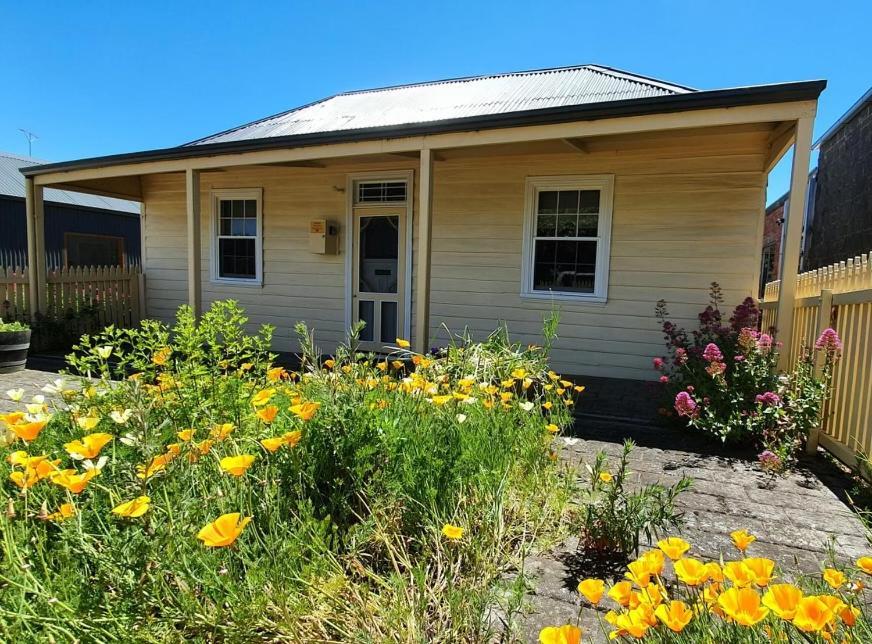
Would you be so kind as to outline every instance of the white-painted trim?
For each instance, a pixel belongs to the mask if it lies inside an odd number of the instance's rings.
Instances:
[[[404,271],[403,318],[403,337],[409,338],[411,334],[412,268],[412,245],[413,207],[415,187],[413,170],[399,170],[395,171],[379,171],[355,173],[346,175],[346,213],[344,229],[339,233],[345,237],[343,245],[345,254],[344,280],[345,290],[345,329],[351,329],[353,314],[353,298],[354,286],[353,281],[354,235],[354,209],[395,207],[406,210],[405,233]],[[407,184],[406,202],[392,202],[355,204],[355,184],[360,181],[397,180],[405,180]]]
[[[234,188],[232,189],[218,189],[210,191],[210,201],[211,205],[210,216],[211,221],[210,236],[210,279],[213,283],[236,286],[263,287],[263,188]],[[219,200],[237,200],[241,199],[256,200],[256,210],[257,232],[255,240],[255,259],[256,275],[255,279],[221,277],[218,273],[218,232]]]
[[[526,181],[521,273],[522,279],[520,295],[526,299],[555,300],[579,303],[606,303],[608,294],[609,267],[614,189],[614,175],[572,175],[570,176],[550,176],[528,177]],[[599,190],[601,194],[597,236],[597,251],[594,292],[590,294],[582,294],[554,291],[538,291],[533,289],[533,245],[537,195],[541,189],[554,190]]]

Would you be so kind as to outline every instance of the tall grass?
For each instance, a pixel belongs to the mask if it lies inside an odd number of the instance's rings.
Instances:
[[[557,538],[574,484],[552,454],[553,426],[566,427],[575,392],[548,369],[546,350],[512,345],[502,331],[480,345],[462,337],[437,356],[421,356],[399,346],[386,358],[357,352],[355,332],[330,361],[317,354],[310,331],[302,327],[303,369],[292,373],[272,365],[270,328],[247,335],[245,315],[234,302],[217,303],[199,321],[183,306],[173,328],[150,320],[134,331],[111,328],[82,340],[69,360],[71,374],[87,378],[78,389],[57,382],[66,405],[50,407],[25,391],[21,415],[7,415],[0,473],[6,498],[0,518],[0,628],[5,639],[15,641],[157,641],[208,640],[323,641],[486,641],[491,637],[492,609],[511,622],[522,589],[499,581],[536,544]],[[252,518],[230,547],[208,547],[196,536],[203,527],[227,512]],[[77,458],[74,441],[105,432],[113,438],[97,453]],[[238,477],[221,468],[223,457],[254,455],[253,464]],[[113,508],[146,495],[149,509],[141,516],[123,517]],[[96,472],[77,493],[63,471]],[[447,538],[442,530],[447,523],[464,529],[461,539]],[[18,438],[46,420],[44,427],[29,442]],[[65,503],[74,509],[67,519],[59,514]]]

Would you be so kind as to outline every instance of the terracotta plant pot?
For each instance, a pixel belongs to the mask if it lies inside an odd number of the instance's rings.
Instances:
[[[24,370],[31,338],[31,329],[19,331],[0,331],[0,373],[10,373]]]

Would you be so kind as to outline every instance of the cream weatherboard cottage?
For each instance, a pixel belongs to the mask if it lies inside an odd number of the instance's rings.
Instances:
[[[785,267],[796,267],[812,125],[822,80],[702,91],[601,66],[588,65],[431,82],[344,93],[177,147],[26,168],[30,257],[41,257],[42,191],[50,186],[141,201],[147,316],[169,321],[182,303],[201,310],[216,299],[235,298],[246,308],[253,322],[276,325],[275,350],[295,351],[294,322],[303,320],[316,330],[319,347],[330,352],[354,320],[365,320],[364,342],[376,351],[403,335],[420,351],[447,342],[445,328],[483,336],[504,321],[517,341],[538,342],[543,318],[556,306],[562,318],[554,356],[554,368],[570,374],[645,379],[652,377],[651,358],[661,353],[661,335],[652,314],[657,300],[665,297],[675,318],[691,321],[707,300],[709,283],[719,281],[730,306],[755,293],[759,282],[765,186],[769,169],[795,144],[784,252]],[[779,316],[781,339],[789,340],[796,271],[786,270],[780,293]],[[46,306],[40,279],[31,281],[33,301]]]

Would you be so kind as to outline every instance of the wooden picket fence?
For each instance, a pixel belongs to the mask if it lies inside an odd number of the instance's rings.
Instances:
[[[144,311],[143,296],[143,275],[139,267],[101,266],[97,267],[65,267],[48,270],[46,274],[47,317],[64,323],[65,330],[72,334],[91,332],[110,324],[123,327],[135,326],[141,319]],[[0,317],[7,320],[30,320],[29,286],[30,272],[28,267],[0,266]]]
[[[844,345],[842,356],[835,368],[832,395],[826,407],[820,433],[820,443],[842,461],[852,466],[857,463],[856,454],[872,455],[872,252],[845,261],[801,274],[798,278],[790,359],[791,366],[798,360],[803,349],[812,346],[821,331],[830,325],[837,331]],[[763,301],[763,330],[776,327],[776,311],[780,282],[766,284]]]

